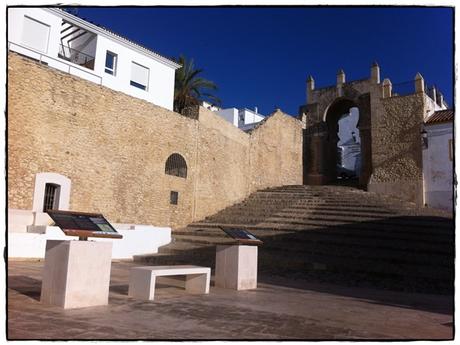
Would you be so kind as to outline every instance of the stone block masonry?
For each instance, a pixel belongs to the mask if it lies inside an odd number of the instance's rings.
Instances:
[[[273,186],[302,183],[302,123],[278,110],[250,134],[244,133],[207,109],[201,108],[198,120],[191,119],[150,103],[58,71],[13,53],[8,53],[8,208],[32,210],[35,174],[42,172],[56,172],[71,179],[70,210],[101,212],[112,222],[139,223],[178,227],[203,218],[244,198],[257,189]],[[165,175],[165,162],[172,153],[179,153],[187,161],[187,178]],[[170,191],[178,191],[178,205],[170,204]]]

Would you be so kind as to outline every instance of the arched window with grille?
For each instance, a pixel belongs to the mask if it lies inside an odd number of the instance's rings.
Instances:
[[[185,178],[187,177],[187,165],[185,160],[180,154],[176,153],[175,153],[171,155],[170,155],[167,160],[165,166],[165,172],[166,174],[180,177]]]

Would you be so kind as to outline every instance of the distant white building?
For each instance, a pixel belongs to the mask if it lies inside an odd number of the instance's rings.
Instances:
[[[235,126],[245,131],[253,128],[256,124],[265,119],[264,115],[258,113],[258,108],[256,107],[252,110],[245,108],[240,109],[234,108],[227,108],[223,109],[217,106],[205,101],[201,101],[201,106],[202,106],[216,113]]]
[[[430,207],[448,210],[452,210],[453,206],[453,159],[454,155],[453,134],[453,125],[454,113],[452,109],[437,110],[425,120],[424,129],[423,172],[424,176],[425,204]]]
[[[338,168],[337,174],[342,177],[347,176],[355,176],[359,177],[361,168],[361,145],[359,131],[357,127],[359,116],[359,112],[357,108],[351,108],[349,113],[344,115],[338,122],[339,126],[338,134],[339,140],[337,144],[337,148],[339,156],[337,170]]]
[[[21,8],[8,8],[8,49],[36,60],[49,66],[124,93],[150,102],[173,111],[175,70],[181,67],[177,63],[116,34],[57,8]]]

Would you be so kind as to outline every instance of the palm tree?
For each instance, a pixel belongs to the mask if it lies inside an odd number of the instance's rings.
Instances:
[[[182,54],[177,61],[182,67],[176,71],[175,78],[174,110],[175,112],[183,113],[186,108],[197,105],[204,99],[208,100],[212,103],[218,105],[221,103],[220,99],[215,96],[211,93],[205,91],[207,90],[214,91],[218,89],[214,82],[205,79],[198,76],[204,70],[200,69],[195,69],[193,59],[188,61]]]

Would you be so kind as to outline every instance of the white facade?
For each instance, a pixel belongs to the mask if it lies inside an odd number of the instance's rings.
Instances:
[[[48,64],[49,66],[124,93],[150,102],[173,111],[175,70],[181,66],[174,62],[96,25],[87,22],[62,10],[53,8],[8,8],[8,49]],[[106,68],[106,57],[108,52],[115,57],[114,69]]]
[[[253,111],[245,108],[241,109],[233,108],[227,108],[225,109],[219,109],[216,113],[235,126],[239,128],[245,128],[252,127],[247,125],[255,124],[263,120],[265,117],[257,112],[257,108]]]
[[[430,207],[448,210],[452,210],[453,206],[453,138],[453,122],[447,122],[443,123],[424,125],[427,133],[427,147],[423,151],[423,168],[425,196],[425,204]]]
[[[159,247],[169,244],[171,241],[171,228],[167,227],[155,227],[147,225],[117,224],[112,224],[118,233],[122,235],[123,239],[89,238],[89,240],[102,242],[109,241],[113,243],[112,252],[112,259],[131,259],[135,255],[139,255],[157,253]],[[45,226],[41,232],[29,233],[31,232],[24,233],[10,232],[8,235],[8,258],[45,258],[46,240],[70,240],[78,238],[66,236],[57,226]]]

